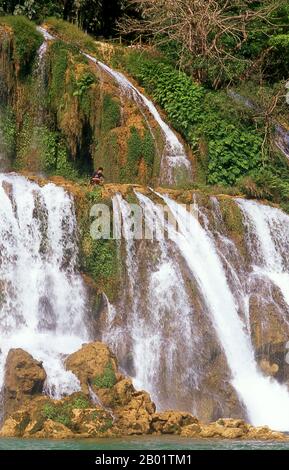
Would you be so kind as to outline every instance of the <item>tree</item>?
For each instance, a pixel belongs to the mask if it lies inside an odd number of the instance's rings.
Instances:
[[[115,29],[116,21],[119,20],[124,11],[127,6],[127,0],[36,0],[0,0],[0,13],[18,15],[25,15],[30,19],[40,21],[49,16],[55,16],[74,23],[86,31],[93,34],[100,34],[107,37],[115,33]]]
[[[141,19],[126,16],[119,24],[120,31],[125,34],[138,33],[149,37],[158,45],[170,42],[179,45],[179,60],[181,65],[188,52],[196,64],[197,78],[201,81],[206,81],[209,67],[216,67],[221,75],[232,61],[247,60],[239,53],[250,34],[260,31],[271,23],[270,19],[273,12],[283,4],[287,4],[287,0],[265,0],[261,1],[251,0],[129,0],[129,3],[141,9]]]

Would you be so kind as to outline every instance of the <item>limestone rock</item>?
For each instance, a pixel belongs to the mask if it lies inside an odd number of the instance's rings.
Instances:
[[[68,356],[65,362],[66,368],[74,373],[79,379],[83,392],[87,394],[89,393],[88,386],[93,385],[94,381],[97,377],[102,377],[107,367],[111,367],[114,373],[117,374],[117,362],[115,357],[106,345],[100,342],[93,342],[95,343],[84,344],[80,350]]]
[[[278,373],[279,369],[279,367],[276,363],[270,364],[269,360],[263,359],[259,362],[260,367],[265,374],[269,376],[274,376]]]
[[[64,439],[70,439],[76,436],[75,435],[68,427],[67,427],[63,424],[49,419],[44,422],[42,430],[34,434],[34,438],[57,439],[61,440]],[[27,436],[23,435],[25,436],[23,437],[29,437]]]
[[[13,414],[13,416],[10,416],[6,419],[0,432],[0,437],[21,437],[22,435],[22,430],[25,429],[25,423],[26,425],[29,421],[29,414],[25,411],[21,411]]]
[[[180,435],[183,437],[198,437],[201,431],[201,427],[199,424],[195,423],[196,424],[192,424],[182,427]]]
[[[116,419],[115,425],[121,435],[146,434],[150,433],[151,428],[152,416],[155,411],[155,406],[150,397],[146,392],[141,391],[139,392],[133,392],[131,401],[125,406],[116,408],[116,410],[114,411]]]
[[[173,411],[174,410],[166,411],[154,414],[152,421],[152,429],[157,432],[164,434],[180,434],[182,428],[189,425],[198,424],[199,423],[198,419],[191,415],[190,413]]]
[[[8,354],[5,367],[4,388],[4,408],[5,416],[7,416],[14,412],[28,400],[30,400],[37,395],[42,393],[45,380],[46,380],[46,373],[41,363],[37,361],[27,352],[21,349],[11,349]]]
[[[73,409],[72,412],[71,425],[75,433],[79,434],[83,437],[95,437],[111,435],[111,430],[113,426],[114,420],[113,416],[107,411],[99,407],[90,407],[92,408],[80,409]]]

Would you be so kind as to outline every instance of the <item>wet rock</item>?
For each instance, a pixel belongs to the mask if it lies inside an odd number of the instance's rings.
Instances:
[[[248,431],[245,437],[249,440],[253,439],[258,440],[288,440],[289,438],[289,437],[284,434],[280,432],[273,431],[267,426],[255,427],[248,425]]]
[[[207,424],[198,423],[183,427],[181,431],[181,436],[193,438],[218,439],[228,439],[251,440],[288,440],[288,438],[285,434],[273,431],[268,426],[259,427],[255,427],[248,424],[242,419],[234,419],[229,418],[225,419],[219,419],[218,421]]]
[[[37,361],[27,352],[21,349],[11,349],[8,354],[5,367],[4,388],[4,412],[6,417],[15,411],[27,401],[42,393],[45,380],[46,380],[46,373],[41,363]]]

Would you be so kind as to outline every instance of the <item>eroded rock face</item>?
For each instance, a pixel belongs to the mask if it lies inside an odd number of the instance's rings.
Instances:
[[[79,379],[82,389],[85,394],[89,394],[89,385],[94,386],[94,379],[103,377],[103,376],[107,367],[111,367],[112,373],[117,374],[117,362],[115,357],[106,345],[100,342],[96,342],[94,343],[84,344],[80,350],[68,356],[65,362],[66,368],[75,374]]]
[[[146,391],[136,391],[130,378],[126,377],[119,373],[116,359],[107,346],[98,342],[84,345],[81,349],[67,358],[65,365],[79,377],[83,391],[71,395],[60,400],[54,400],[42,394],[46,374],[41,364],[33,359],[31,355],[20,349],[10,351],[7,359],[5,379],[5,393],[7,408],[6,418],[0,433],[0,437],[36,438],[59,439],[126,436],[132,435],[165,434],[181,435],[188,438],[207,439],[285,440],[289,438],[283,434],[271,430],[266,426],[254,428],[242,419],[219,419],[208,424],[203,423],[190,413],[172,410],[156,412],[155,405]],[[90,394],[91,388],[99,399],[99,404],[93,403]]]
[[[4,388],[4,410],[5,416],[7,416],[14,412],[26,402],[32,399],[37,395],[42,393],[45,380],[46,380],[46,373],[41,363],[37,361],[27,352],[21,349],[11,349],[8,354],[5,367]]]
[[[115,418],[115,430],[117,434],[127,435],[134,434],[146,434],[150,432],[152,418],[151,417],[155,410],[155,406],[146,392],[142,391],[136,391],[130,378],[126,377],[119,373],[116,357],[112,353],[107,346],[100,342],[96,342],[85,345],[77,352],[69,356],[66,360],[66,367],[74,373],[80,381],[83,393],[88,394],[90,388],[98,398],[102,405],[110,410]]]
[[[154,414],[152,420],[152,429],[156,432],[162,434],[180,434],[182,427],[187,427],[191,425],[198,425],[199,422],[197,418],[188,413],[171,410]]]

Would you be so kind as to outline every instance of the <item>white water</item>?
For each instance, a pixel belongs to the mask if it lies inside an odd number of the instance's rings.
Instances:
[[[260,204],[256,202],[241,199],[237,199],[238,204],[242,210],[247,227],[249,240],[250,253],[254,260],[253,270],[261,275],[266,276],[280,289],[283,295],[285,301],[289,306],[289,216],[280,210],[272,207]]]
[[[165,140],[165,147],[161,163],[161,173],[165,173],[161,177],[162,181],[168,184],[176,182],[174,174],[176,168],[181,168],[189,175],[192,173],[191,164],[186,154],[184,147],[176,135],[164,121],[154,104],[133,85],[123,74],[112,69],[105,64],[97,60],[93,57],[87,54],[83,54],[100,67],[108,74],[115,79],[124,93],[132,98],[138,105],[148,110],[160,127],[163,133]]]
[[[165,138],[165,146],[161,162],[161,183],[173,184],[176,180],[175,170],[180,169],[191,178],[192,168],[184,147],[176,135],[169,126],[165,123],[153,102],[144,95],[121,73],[112,69],[108,66],[87,53],[82,52],[89,60],[93,62],[101,68],[117,82],[123,92],[134,100],[139,107],[147,109],[159,125]],[[44,42],[40,48],[39,53],[39,61],[43,57],[47,49],[47,41],[56,39],[42,27],[37,27],[38,31],[44,36]]]
[[[64,357],[80,348],[82,343],[89,338],[84,323],[84,316],[86,305],[86,293],[81,277],[76,274],[77,254],[77,238],[76,221],[72,199],[63,189],[49,183],[42,188],[21,176],[1,174],[0,179],[0,307],[0,384],[3,384],[5,361],[10,348],[22,348],[31,354],[37,360],[42,361],[48,376],[45,388],[50,395],[57,397],[79,390],[79,382],[71,372],[66,371],[63,365]]]
[[[228,285],[225,272],[211,237],[201,226],[196,218],[190,214],[182,207],[167,197],[162,196],[176,218],[180,230],[171,233],[174,241],[187,263],[198,284],[208,308],[220,342],[224,350],[232,376],[232,384],[245,405],[251,422],[255,425],[269,425],[272,429],[289,430],[289,394],[287,388],[273,379],[266,377],[258,370],[249,336],[241,319],[238,314],[236,302]]]
[[[45,41],[50,41],[54,40],[54,37],[45,29],[39,26],[36,28],[43,36]]]
[[[179,398],[186,394],[185,385],[189,388],[196,387],[198,379],[197,368],[194,355],[194,350],[197,346],[198,338],[192,331],[193,319],[193,310],[186,292],[184,281],[177,262],[169,252],[167,242],[160,237],[154,247],[149,247],[149,241],[146,246],[148,250],[153,249],[153,254],[147,256],[143,261],[138,258],[137,243],[133,240],[131,231],[133,222],[130,216],[131,210],[130,205],[117,194],[113,199],[115,219],[122,222],[122,226],[117,228],[117,233],[121,232],[125,240],[127,281],[131,305],[125,307],[129,314],[126,324],[127,334],[120,335],[120,328],[109,329],[109,334],[105,334],[106,339],[115,351],[124,339],[130,336],[132,341],[132,351],[135,367],[134,384],[136,388],[148,390],[159,407],[163,407],[163,396],[175,392],[175,384],[177,379],[183,385],[179,391]],[[161,233],[163,220],[161,209],[141,193],[136,193],[139,202],[146,215],[148,225],[150,229]],[[144,268],[148,277],[144,280],[145,284],[141,286],[139,277]],[[182,371],[176,380],[176,371],[180,368],[183,363]],[[173,403],[174,397],[167,397],[167,403]],[[117,314],[113,308],[112,322]]]

